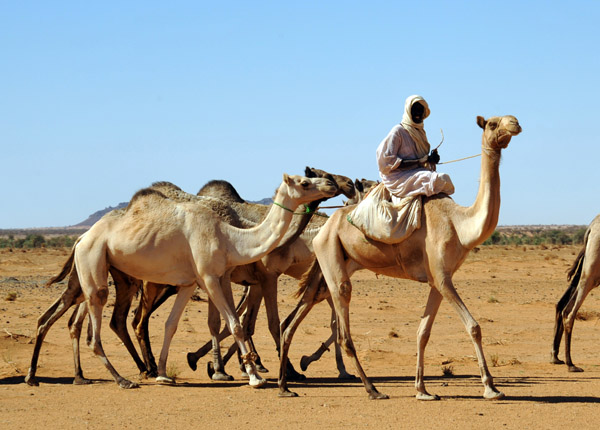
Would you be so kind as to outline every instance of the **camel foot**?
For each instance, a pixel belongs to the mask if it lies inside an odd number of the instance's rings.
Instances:
[[[385,394],[381,393],[380,393],[376,390],[369,392],[369,399],[372,400],[376,400],[389,399],[389,396]]]
[[[209,377],[213,380],[218,381],[231,381],[235,379],[230,375],[222,371],[215,371],[214,366],[212,362],[207,362],[207,373]]]
[[[349,373],[345,371],[340,371],[338,377],[338,379],[345,380],[353,380],[360,379],[354,375]]]
[[[310,363],[311,363],[310,358],[309,356],[302,356],[301,360],[300,361],[300,366],[302,371],[306,371]]]
[[[128,380],[127,379],[123,379],[118,382],[119,387],[124,389],[128,389],[139,388],[139,384],[136,383]]]
[[[505,394],[499,391],[494,388],[486,388],[483,397],[487,400],[499,400],[504,398]]]
[[[156,383],[163,385],[176,385],[176,384],[175,380],[166,376],[162,376],[160,375],[156,377]]]
[[[187,356],[187,361],[190,368],[194,371],[198,370],[197,369],[197,361],[193,354],[192,353],[188,353]]]
[[[575,373],[579,372],[583,372],[585,371],[581,368],[574,365],[569,365],[568,370],[569,372],[573,372]]]
[[[155,378],[158,376],[158,372],[157,369],[153,369],[143,372],[140,373],[143,379]]]
[[[557,365],[565,364],[565,362],[564,361],[559,359],[556,355],[553,354],[551,357],[550,363],[553,364],[559,364]]]
[[[285,398],[298,397],[298,394],[290,391],[286,389],[284,390],[280,390],[278,394],[278,397]]]
[[[73,381],[73,385],[87,385],[92,384],[92,380],[86,378],[82,376],[75,376]]]
[[[302,381],[306,380],[306,376],[302,374],[297,372],[293,367],[293,366],[289,365],[286,369],[286,379],[289,381],[293,381],[295,382]]]
[[[419,392],[416,394],[416,398],[417,400],[426,401],[435,401],[440,400],[440,397],[437,395],[432,395],[426,392],[422,393],[423,392]]]
[[[267,380],[259,377],[258,378],[254,377],[256,378],[250,378],[249,385],[253,388],[261,388],[267,385]]]
[[[25,383],[30,386],[39,386],[39,383],[35,377],[36,376],[31,376],[28,374],[25,378]]]
[[[270,371],[261,364],[263,363],[256,363],[255,366],[258,372],[263,373],[267,373]]]

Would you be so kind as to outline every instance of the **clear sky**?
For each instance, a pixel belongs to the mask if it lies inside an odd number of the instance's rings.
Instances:
[[[598,132],[600,65],[600,1],[308,1],[251,1],[109,1],[97,2],[65,1],[0,2],[0,132],[2,196],[0,228],[64,226],[78,223],[97,210],[129,200],[135,191],[161,179],[194,193],[211,178],[231,181],[245,200],[258,200],[272,195],[284,173],[301,174],[307,165],[355,178],[378,179],[374,150],[392,126],[401,120],[405,97],[418,93],[428,101],[432,113],[424,124],[433,147],[445,136],[439,155],[446,161],[480,153],[481,134],[475,116],[516,115],[524,129],[503,153],[500,225],[527,224],[588,224],[600,210],[598,183],[600,155]],[[437,169],[450,174],[456,187],[455,202],[466,206],[474,202],[481,164],[477,158]]]

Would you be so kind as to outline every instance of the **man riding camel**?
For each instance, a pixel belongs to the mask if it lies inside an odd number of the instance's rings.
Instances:
[[[383,183],[392,196],[393,201],[401,198],[422,195],[429,196],[440,193],[450,194],[454,193],[454,186],[448,174],[435,172],[435,166],[440,160],[437,150],[430,151],[430,146],[423,125],[423,120],[429,116],[430,112],[427,102],[420,96],[414,95],[406,98],[403,117],[401,123],[393,127],[377,148],[376,154],[379,171]]]

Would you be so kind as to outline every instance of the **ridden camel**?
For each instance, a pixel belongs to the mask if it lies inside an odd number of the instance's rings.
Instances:
[[[223,315],[240,345],[250,377],[250,386],[263,386],[265,381],[257,375],[252,358],[243,342],[242,331],[236,316],[231,310],[233,303],[228,275],[234,267],[257,260],[277,246],[291,222],[293,211],[298,205],[333,194],[337,188],[330,180],[284,175],[284,179],[274,199],[275,203],[263,223],[251,229],[239,229],[219,220],[212,211],[191,203],[178,203],[168,199],[157,190],[147,189],[137,192],[122,216],[105,217],[97,223],[79,240],[74,251],[74,261],[90,315],[92,328],[92,347],[121,387],[128,388],[136,385],[121,377],[106,358],[100,340],[101,310],[106,301],[108,267],[112,267],[137,279],[146,279],[153,282],[181,286],[180,290],[166,325],[164,342],[158,367],[159,380],[169,380],[166,376],[166,362],[170,343],[184,306],[191,296],[196,285],[204,289],[212,301]]]
[[[558,356],[563,330],[565,335],[565,359],[569,372],[583,372],[581,368],[574,365],[571,358],[571,339],[574,322],[578,311],[589,292],[600,284],[600,215],[597,215],[586,230],[583,247],[574,262],[568,273],[569,286],[559,301],[556,306],[554,337],[551,362],[555,364],[566,364]]]
[[[494,385],[483,352],[480,327],[460,298],[452,282],[452,276],[466,258],[470,250],[490,236],[497,225],[500,203],[500,188],[499,167],[502,149],[507,147],[512,137],[522,132],[515,116],[485,118],[477,117],[477,123],[483,129],[481,175],[479,188],[475,203],[469,207],[458,206],[449,196],[442,194],[423,199],[421,227],[400,244],[390,245],[370,239],[346,220],[352,208],[344,208],[335,212],[312,242],[317,260],[302,282],[303,294],[301,301],[282,324],[282,347],[279,377],[280,396],[295,396],[287,387],[284,370],[292,337],[300,322],[315,304],[330,294],[334,302],[338,324],[338,341],[351,358],[370,398],[379,399],[388,397],[378,392],[366,375],[359,361],[350,335],[349,307],[352,289],[350,277],[356,270],[364,269],[394,277],[409,279],[430,284],[430,293],[418,331],[417,371],[415,384],[419,400],[432,400],[440,397],[427,393],[424,382],[424,353],[435,317],[443,298],[449,301],[460,317],[474,344],[484,387],[484,398],[498,399],[504,396]]]

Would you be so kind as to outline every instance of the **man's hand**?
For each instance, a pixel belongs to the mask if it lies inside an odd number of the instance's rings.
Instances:
[[[433,149],[427,158],[427,162],[431,164],[438,164],[440,160],[440,157],[438,153],[437,149]]]

